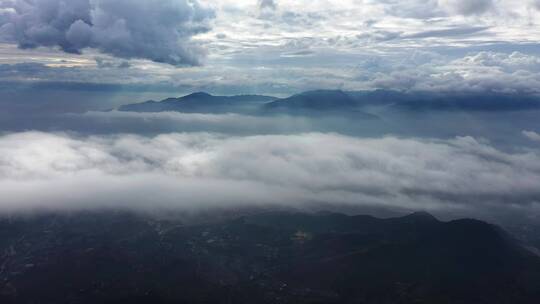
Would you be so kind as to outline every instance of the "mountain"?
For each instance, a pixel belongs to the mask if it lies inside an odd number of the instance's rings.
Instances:
[[[292,110],[296,109],[303,110],[312,110],[325,111],[349,108],[347,109],[355,108],[358,106],[357,102],[347,94],[345,92],[337,90],[336,91],[330,90],[318,90],[316,91],[310,91],[297,94],[287,98],[277,100],[264,105],[268,109],[287,109]]]
[[[301,93],[287,98],[279,99],[274,97],[257,95],[219,96],[215,96],[205,93],[200,92],[191,94],[180,98],[169,98],[159,102],[153,101],[148,101],[143,103],[120,106],[119,111],[142,112],[154,112],[175,111],[189,113],[246,113],[256,115],[264,115],[274,113],[299,114],[349,114],[359,117],[372,119],[377,117],[361,111],[357,102],[347,94],[341,91],[320,90]]]
[[[215,96],[202,92],[198,92],[178,98],[169,98],[158,102],[154,101],[149,101],[141,103],[125,105],[118,108],[119,111],[141,112],[157,112],[174,111],[192,113],[213,113],[236,112],[240,112],[255,108],[265,103],[275,100],[275,97],[256,95],[219,96]]]
[[[376,89],[378,90],[362,91],[350,91],[345,93],[352,98],[357,104],[362,106],[377,105],[388,105],[418,99],[418,92],[413,96],[409,93],[400,92],[396,91],[388,90]]]
[[[378,119],[377,116],[362,111],[360,107],[361,103],[358,102],[348,94],[339,90],[318,90],[300,93],[287,98],[279,99],[264,105],[264,111],[267,113],[283,113],[295,115],[333,115],[337,114],[341,115],[354,116],[355,118],[370,119]]]
[[[507,111],[514,111],[540,109],[540,97],[536,96],[512,94],[467,94],[461,93],[445,95],[424,93],[422,94],[412,94],[406,98],[403,98],[393,103],[392,107],[397,110],[420,111],[482,111],[486,112]]]
[[[420,92],[401,92],[389,90],[376,90],[372,91],[359,91],[345,92],[358,104],[364,106],[388,106],[395,110],[418,111],[483,111],[487,112],[502,111],[514,111],[536,109],[540,109],[540,96],[503,93],[474,93],[458,92],[450,93]]]
[[[526,250],[500,228],[480,221],[468,219],[443,222],[426,213],[415,213],[404,217],[381,219],[366,215],[350,216],[330,212],[310,213],[274,212],[256,213],[227,219],[190,223],[181,217],[161,218],[116,212],[106,212],[5,218],[0,221],[0,303],[302,303],[537,303],[540,298],[540,258]]]
[[[152,112],[175,111],[189,113],[245,113],[257,115],[263,115],[271,113],[301,115],[331,115],[336,114],[367,118],[377,118],[376,116],[365,112],[366,107],[384,107],[391,110],[416,112],[421,111],[483,111],[487,112],[500,111],[514,111],[536,109],[540,109],[540,97],[531,95],[484,93],[450,93],[444,94],[428,92],[401,92],[389,90],[355,91],[346,92],[339,90],[316,90],[301,93],[285,98],[257,95],[215,96],[202,92],[195,93],[178,98],[169,98],[158,102],[154,101],[125,105],[118,108],[119,111],[143,112]]]

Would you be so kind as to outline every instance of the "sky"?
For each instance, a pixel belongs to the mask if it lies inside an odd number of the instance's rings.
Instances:
[[[540,27],[540,3],[536,0],[419,0],[404,1],[382,0],[300,1],[266,0],[0,0],[0,83],[4,88],[3,97],[13,100],[44,100],[54,92],[58,108],[73,111],[117,105],[124,103],[200,91],[226,95],[248,93],[282,96],[313,89],[332,89],[357,90],[378,88],[411,91],[498,91],[538,94],[540,89]],[[96,95],[80,102],[60,100],[74,91]]]
[[[215,94],[263,94],[281,97],[313,89],[367,90],[384,89],[408,92],[434,92],[440,96],[464,93],[522,96],[540,95],[540,0],[344,0],[338,1],[228,0],[0,0],[0,214],[44,209],[73,210],[103,208],[133,208],[140,211],[158,208],[202,209],[235,206],[341,206],[374,207],[405,212],[424,210],[445,218],[475,217],[499,223],[522,221],[536,224],[540,215],[540,110],[476,112],[399,111],[384,107],[373,113],[378,118],[367,121],[353,113],[311,116],[257,115],[250,113],[142,113],[107,111],[120,105],[204,91]]]

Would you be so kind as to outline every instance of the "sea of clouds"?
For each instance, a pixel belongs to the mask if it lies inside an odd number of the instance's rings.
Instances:
[[[207,132],[171,133],[148,136],[130,134],[88,135],[60,132],[18,132],[0,136],[0,212],[43,210],[83,210],[103,208],[126,208],[135,210],[176,209],[200,209],[232,207],[281,206],[302,208],[321,204],[378,207],[400,210],[427,210],[435,213],[492,217],[504,214],[520,214],[525,217],[536,217],[540,212],[540,151],[531,149],[509,152],[501,151],[484,141],[469,136],[445,140],[395,137],[362,138],[330,133],[310,133],[274,135],[227,135]]]

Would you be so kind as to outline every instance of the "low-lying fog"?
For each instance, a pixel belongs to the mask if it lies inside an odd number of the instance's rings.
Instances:
[[[144,211],[169,208],[194,210],[221,207],[283,206],[308,209],[312,206],[353,206],[381,208],[403,212],[425,210],[444,218],[471,216],[497,222],[522,220],[533,221],[540,213],[540,127],[531,117],[535,112],[489,113],[426,113],[422,114],[384,113],[376,120],[356,120],[352,115],[347,117],[251,116],[235,114],[131,113],[111,111],[80,114],[65,114],[17,121],[17,129],[9,127],[9,119],[3,121],[4,134],[0,138],[0,211],[71,210],[106,208],[124,208]]]

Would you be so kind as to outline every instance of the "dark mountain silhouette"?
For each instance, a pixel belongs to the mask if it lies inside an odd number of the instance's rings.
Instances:
[[[215,96],[202,92],[198,92],[178,98],[169,98],[158,102],[154,101],[149,101],[141,103],[121,106],[118,111],[145,112],[155,112],[174,111],[192,113],[211,113],[234,112],[244,111],[261,105],[261,104],[275,100],[275,97],[256,95],[219,96]]]
[[[425,212],[397,218],[381,219],[370,216],[351,216],[327,212],[312,214],[284,212],[270,212],[187,225],[182,219],[157,219],[144,216],[109,212],[43,216],[31,218],[8,218],[0,221],[0,303],[11,303],[492,303],[537,303],[540,298],[540,259],[523,248],[500,228],[480,221],[468,219],[442,222]]]

